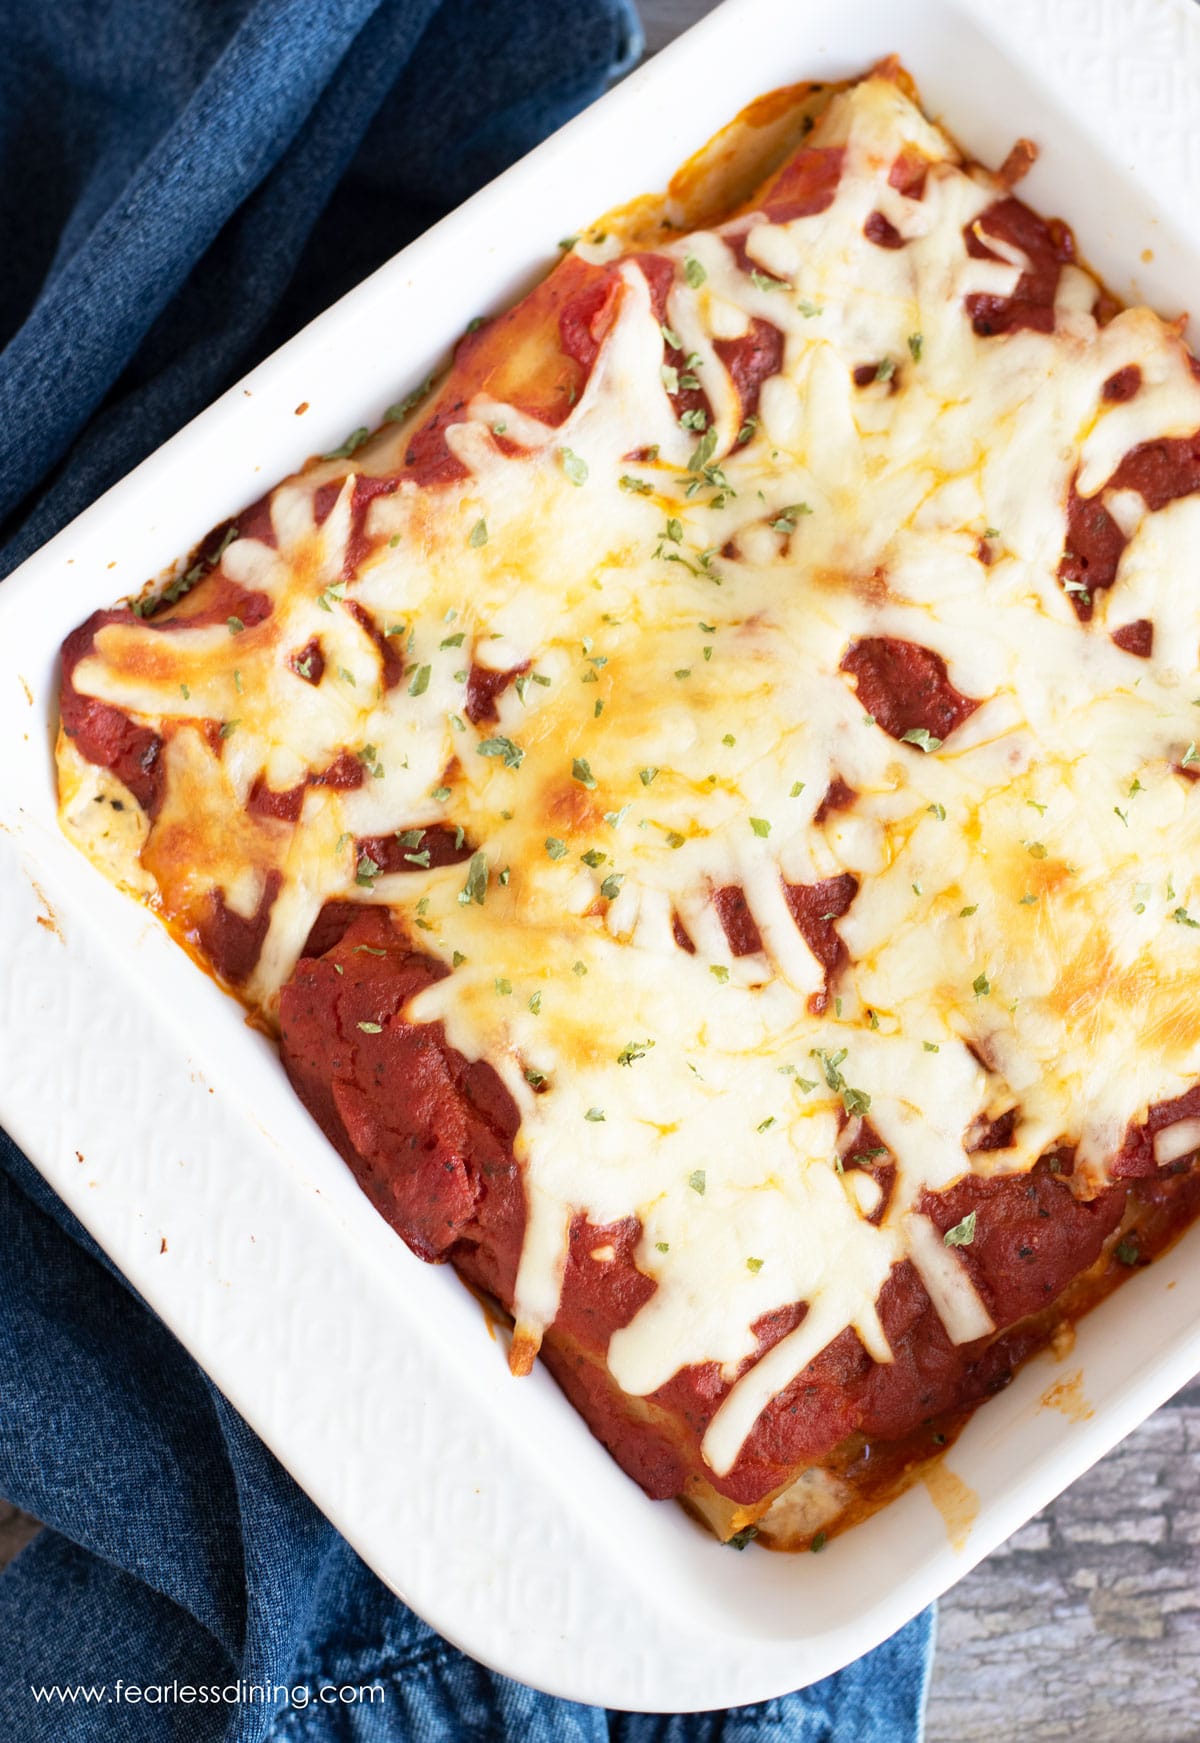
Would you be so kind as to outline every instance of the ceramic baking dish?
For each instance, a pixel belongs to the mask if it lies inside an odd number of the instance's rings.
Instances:
[[[5,972],[0,983],[0,1119],[137,1288],[382,1578],[440,1631],[486,1663],[555,1694],[629,1709],[694,1710],[762,1699],[822,1677],[886,1637],[1044,1505],[1200,1368],[1200,1226],[1084,1321],[1069,1357],[1040,1356],[975,1416],[930,1484],[915,1488],[816,1557],[731,1552],[668,1504],[651,1504],[598,1446],[543,1372],[514,1383],[479,1306],[448,1269],[421,1265],[380,1219],[289,1089],[273,1049],[141,908],[109,887],[57,832],[51,752],[58,643],[86,614],[162,571],[216,523],[350,428],[370,423],[435,365],[472,316],[507,303],[552,262],[555,239],[635,194],[655,187],[754,95],[797,78],[851,76],[890,51],[903,56],[931,109],[972,155],[996,164],[1022,133],[1044,154],[1022,193],[1073,223],[1084,256],[1119,295],[1176,315],[1200,277],[1200,245],[1188,232],[1200,202],[1200,12],[1185,0],[906,0],[844,0],[836,7],[782,0],[733,0],[361,286],[217,402],[30,561],[0,588],[0,946]]]

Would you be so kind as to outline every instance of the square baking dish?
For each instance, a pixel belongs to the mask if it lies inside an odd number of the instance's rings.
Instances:
[[[1022,133],[1043,150],[1026,187],[1030,203],[1073,224],[1083,257],[1120,296],[1177,315],[1200,276],[1200,244],[1189,235],[1200,200],[1200,11],[1184,0],[1013,0],[1001,10],[974,0],[845,0],[836,8],[776,0],[731,1],[313,323],[103,498],[0,587],[0,943],[4,964],[0,1033],[9,1067],[0,1086],[0,1119],[107,1252],[383,1580],[444,1635],[494,1668],[559,1695],[610,1706],[671,1712],[743,1704],[820,1679],[885,1638],[1055,1496],[1200,1367],[1200,1226],[1083,1321],[1070,1356],[1035,1358],[1005,1393],[979,1410],[934,1476],[814,1557],[729,1552],[672,1506],[650,1504],[593,1439],[543,1371],[517,1384],[478,1305],[448,1269],[423,1266],[386,1227],[294,1096],[273,1049],[142,908],[110,888],[57,832],[52,757],[59,642],[89,612],[164,570],[218,522],[351,428],[371,423],[438,364],[472,316],[506,305],[552,264],[554,238],[655,187],[755,95],[797,79],[853,76],[892,51],[907,63],[930,110],[970,154],[995,165]]]

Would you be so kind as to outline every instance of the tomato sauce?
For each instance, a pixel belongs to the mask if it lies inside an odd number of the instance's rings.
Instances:
[[[882,213],[874,211],[868,217],[863,227],[863,232],[867,239],[879,247],[891,250],[898,250],[905,246],[905,240],[900,233]]]
[[[829,1007],[830,985],[847,958],[846,948],[833,923],[847,912],[859,887],[857,879],[848,872],[812,885],[785,884],[784,893],[792,918],[812,952],[825,971],[825,986],[810,998],[810,1007],[815,1014],[821,1014]]]
[[[246,803],[246,810],[250,816],[295,824],[300,820],[307,783],[303,781],[290,789],[276,790],[271,788],[261,772],[253,782]]]
[[[497,700],[511,684],[529,670],[529,661],[514,668],[503,670],[495,670],[472,664],[469,670],[464,711],[468,719],[475,725],[498,721]]]
[[[725,932],[732,955],[738,957],[754,954],[763,949],[761,935],[747,903],[744,893],[738,885],[732,885],[716,889],[711,898]]]
[[[1153,650],[1154,631],[1152,622],[1146,619],[1139,619],[1117,629],[1112,635],[1113,643],[1123,650],[1140,658],[1149,658]]]
[[[196,925],[197,943],[212,969],[223,979],[235,987],[248,981],[258,961],[269,925],[271,910],[282,881],[278,870],[266,873],[259,902],[253,915],[247,918],[229,907],[222,889],[210,892]]]
[[[1179,1121],[1200,1118],[1200,1086],[1195,1086],[1180,1096],[1151,1108],[1144,1122],[1130,1127],[1112,1167],[1114,1178],[1142,1178],[1155,1175],[1159,1170],[1155,1161],[1153,1140],[1157,1133]],[[1185,1165],[1191,1160],[1184,1156]]]
[[[470,859],[475,849],[462,832],[446,825],[435,824],[426,826],[402,827],[389,834],[360,837],[356,843],[357,854],[368,858],[384,873],[410,873],[418,870],[458,864]]]
[[[454,1255],[483,1287],[511,1302],[525,1215],[523,1187],[512,1147],[518,1124],[518,1111],[494,1071],[484,1063],[470,1063],[451,1048],[440,1025],[415,1025],[401,1015],[411,998],[447,973],[439,962],[409,945],[384,909],[364,907],[321,958],[303,958],[281,994],[281,1056],[293,1085],[379,1210],[419,1256],[429,1259]],[[487,1248],[475,1266],[469,1265],[470,1249]]]
[[[1055,321],[1054,305],[1062,266],[1076,261],[1074,238],[1068,226],[1056,219],[1045,220],[1015,197],[1007,196],[986,209],[963,233],[967,252],[974,258],[1001,260],[1005,257],[986,245],[989,236],[1018,248],[1030,261],[1010,296],[976,293],[967,296],[966,304],[975,332],[982,336],[997,336],[1026,329],[1046,333],[1053,332]]]
[[[446,429],[463,418],[467,406],[476,393],[486,393],[554,427],[561,424],[582,390],[614,313],[621,285],[613,266],[594,266],[570,251],[548,276],[519,303],[465,335],[456,348],[453,370],[433,399],[432,406],[407,443],[399,476],[424,486],[447,484],[465,478],[465,468],[446,444]],[[558,331],[560,346],[547,346],[546,333]]]
[[[120,608],[97,612],[67,638],[62,647],[62,677],[60,689],[60,718],[62,729],[82,758],[113,773],[129,790],[150,819],[157,817],[163,800],[162,737],[150,728],[138,725],[118,708],[77,691],[72,680],[77,665],[94,651],[96,634],[110,623],[137,622],[130,610]]]
[[[944,660],[936,652],[914,643],[892,638],[867,638],[854,643],[841,662],[841,670],[854,679],[862,706],[882,729],[898,741],[913,732],[926,732],[930,738],[945,740],[979,705],[958,691],[950,681]]]
[[[779,328],[760,318],[754,317],[746,334],[736,339],[715,341],[714,349],[731,376],[739,396],[743,419],[756,415],[762,385],[768,378],[780,372],[783,364],[784,338]]]
[[[313,637],[299,651],[289,656],[288,663],[291,670],[303,680],[315,686],[319,685],[323,676],[326,662],[319,638]]]
[[[769,180],[755,202],[755,206],[770,222],[780,224],[821,213],[831,206],[841,179],[845,156],[844,147],[809,146],[799,149]]]
[[[450,1258],[471,1281],[511,1302],[524,1225],[523,1188],[513,1151],[518,1111],[489,1066],[470,1064],[449,1045],[440,1024],[416,1025],[402,1016],[409,998],[447,971],[401,936],[387,910],[342,904],[319,921],[308,950],[282,995],[281,1045],[285,1066],[299,1093],[383,1214],[420,1256]],[[895,1267],[880,1297],[881,1317],[896,1359],[875,1365],[851,1331],[834,1340],[764,1412],[728,1476],[715,1480],[700,1461],[699,1442],[731,1385],[713,1362],[685,1367],[647,1400],[628,1400],[616,1390],[603,1365],[608,1341],[649,1299],[655,1284],[636,1264],[640,1228],[635,1218],[600,1227],[578,1213],[572,1225],[559,1312],[544,1350],[549,1364],[594,1430],[650,1494],[676,1494],[702,1478],[737,1505],[755,1505],[785,1482],[798,1465],[825,1457],[851,1433],[902,1438],[936,1415],[987,1395],[1010,1376],[1013,1356],[1001,1340],[953,1346],[911,1264]],[[1028,1175],[963,1178],[945,1192],[925,1194],[920,1207],[943,1233],[976,1212],[975,1239],[958,1251],[985,1305],[1000,1330],[1046,1307],[1078,1273],[1093,1264],[1122,1218],[1127,1188],[1119,1182],[1089,1201],[1075,1197],[1068,1182],[1072,1157],[1066,1149],[1046,1156]],[[790,898],[807,925],[828,927],[854,896],[853,878],[805,888]],[[843,1165],[869,1171],[889,1194],[895,1166],[865,1120]],[[803,1319],[806,1305],[797,1302],[756,1324],[756,1359]],[[1013,1116],[1004,1116],[976,1133],[977,1146],[999,1147],[1011,1137]],[[1193,1109],[1188,1098],[1151,1116],[1151,1129]],[[738,935],[741,904],[725,893],[726,924]],[[1138,1136],[1132,1135],[1133,1172],[1146,1165]]]
[[[894,161],[889,172],[888,183],[906,197],[918,201],[923,199],[930,162],[915,146],[905,146]]]
[[[369,612],[355,601],[342,601],[342,607],[352,618],[375,647],[380,663],[380,686],[384,692],[390,691],[400,683],[404,673],[404,662],[396,637],[389,637]]]
[[[1095,592],[1112,587],[1128,540],[1102,501],[1105,490],[1131,490],[1141,495],[1149,512],[1157,512],[1172,501],[1200,492],[1200,430],[1187,436],[1161,439],[1135,446],[1122,459],[1112,475],[1094,496],[1080,497],[1073,479],[1068,497],[1066,543],[1058,574],[1081,622],[1091,620]]]
[[[142,620],[158,631],[189,629],[235,622],[244,629],[252,629],[271,615],[272,605],[270,597],[261,591],[246,589],[217,569],[205,578],[204,584],[184,594],[178,602],[148,612]]]

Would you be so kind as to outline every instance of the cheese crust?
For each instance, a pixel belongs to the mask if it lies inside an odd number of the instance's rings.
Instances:
[[[886,67],[813,105],[811,131],[731,217],[636,250],[614,233],[580,242],[527,302],[465,339],[448,381],[375,434],[285,480],[216,542],[174,600],[100,614],[68,644],[59,764],[63,827],[104,870],[148,902],[265,1023],[277,1029],[289,986],[333,904],[384,910],[393,935],[439,970],[399,1011],[361,1017],[346,1045],[382,1047],[390,1023],[437,1027],[455,1056],[491,1067],[514,1106],[524,1217],[510,1296],[519,1369],[560,1315],[573,1228],[632,1230],[624,1248],[599,1238],[587,1260],[649,1281],[598,1357],[619,1394],[652,1401],[686,1371],[715,1375],[693,1466],[720,1491],[769,1411],[840,1338],[884,1368],[897,1356],[879,1299],[903,1266],[955,1349],[981,1350],[1016,1316],[981,1252],[988,1201],[947,1225],[950,1189],[1056,1169],[1084,1208],[1181,1153],[1172,1141],[1200,1075],[1200,753],[1200,378],[1178,328],[1143,308],[1119,310],[1074,259],[1069,231],[1042,221],[924,117],[903,74]]]

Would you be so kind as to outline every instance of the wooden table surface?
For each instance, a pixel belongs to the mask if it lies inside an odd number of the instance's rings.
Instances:
[[[942,1599],[926,1743],[1170,1743],[1195,1743],[1200,1736],[1200,1380],[1192,1384]],[[653,52],[711,7],[705,0],[640,0],[649,50]],[[0,1500],[0,1567],[27,1542],[37,1526]]]

